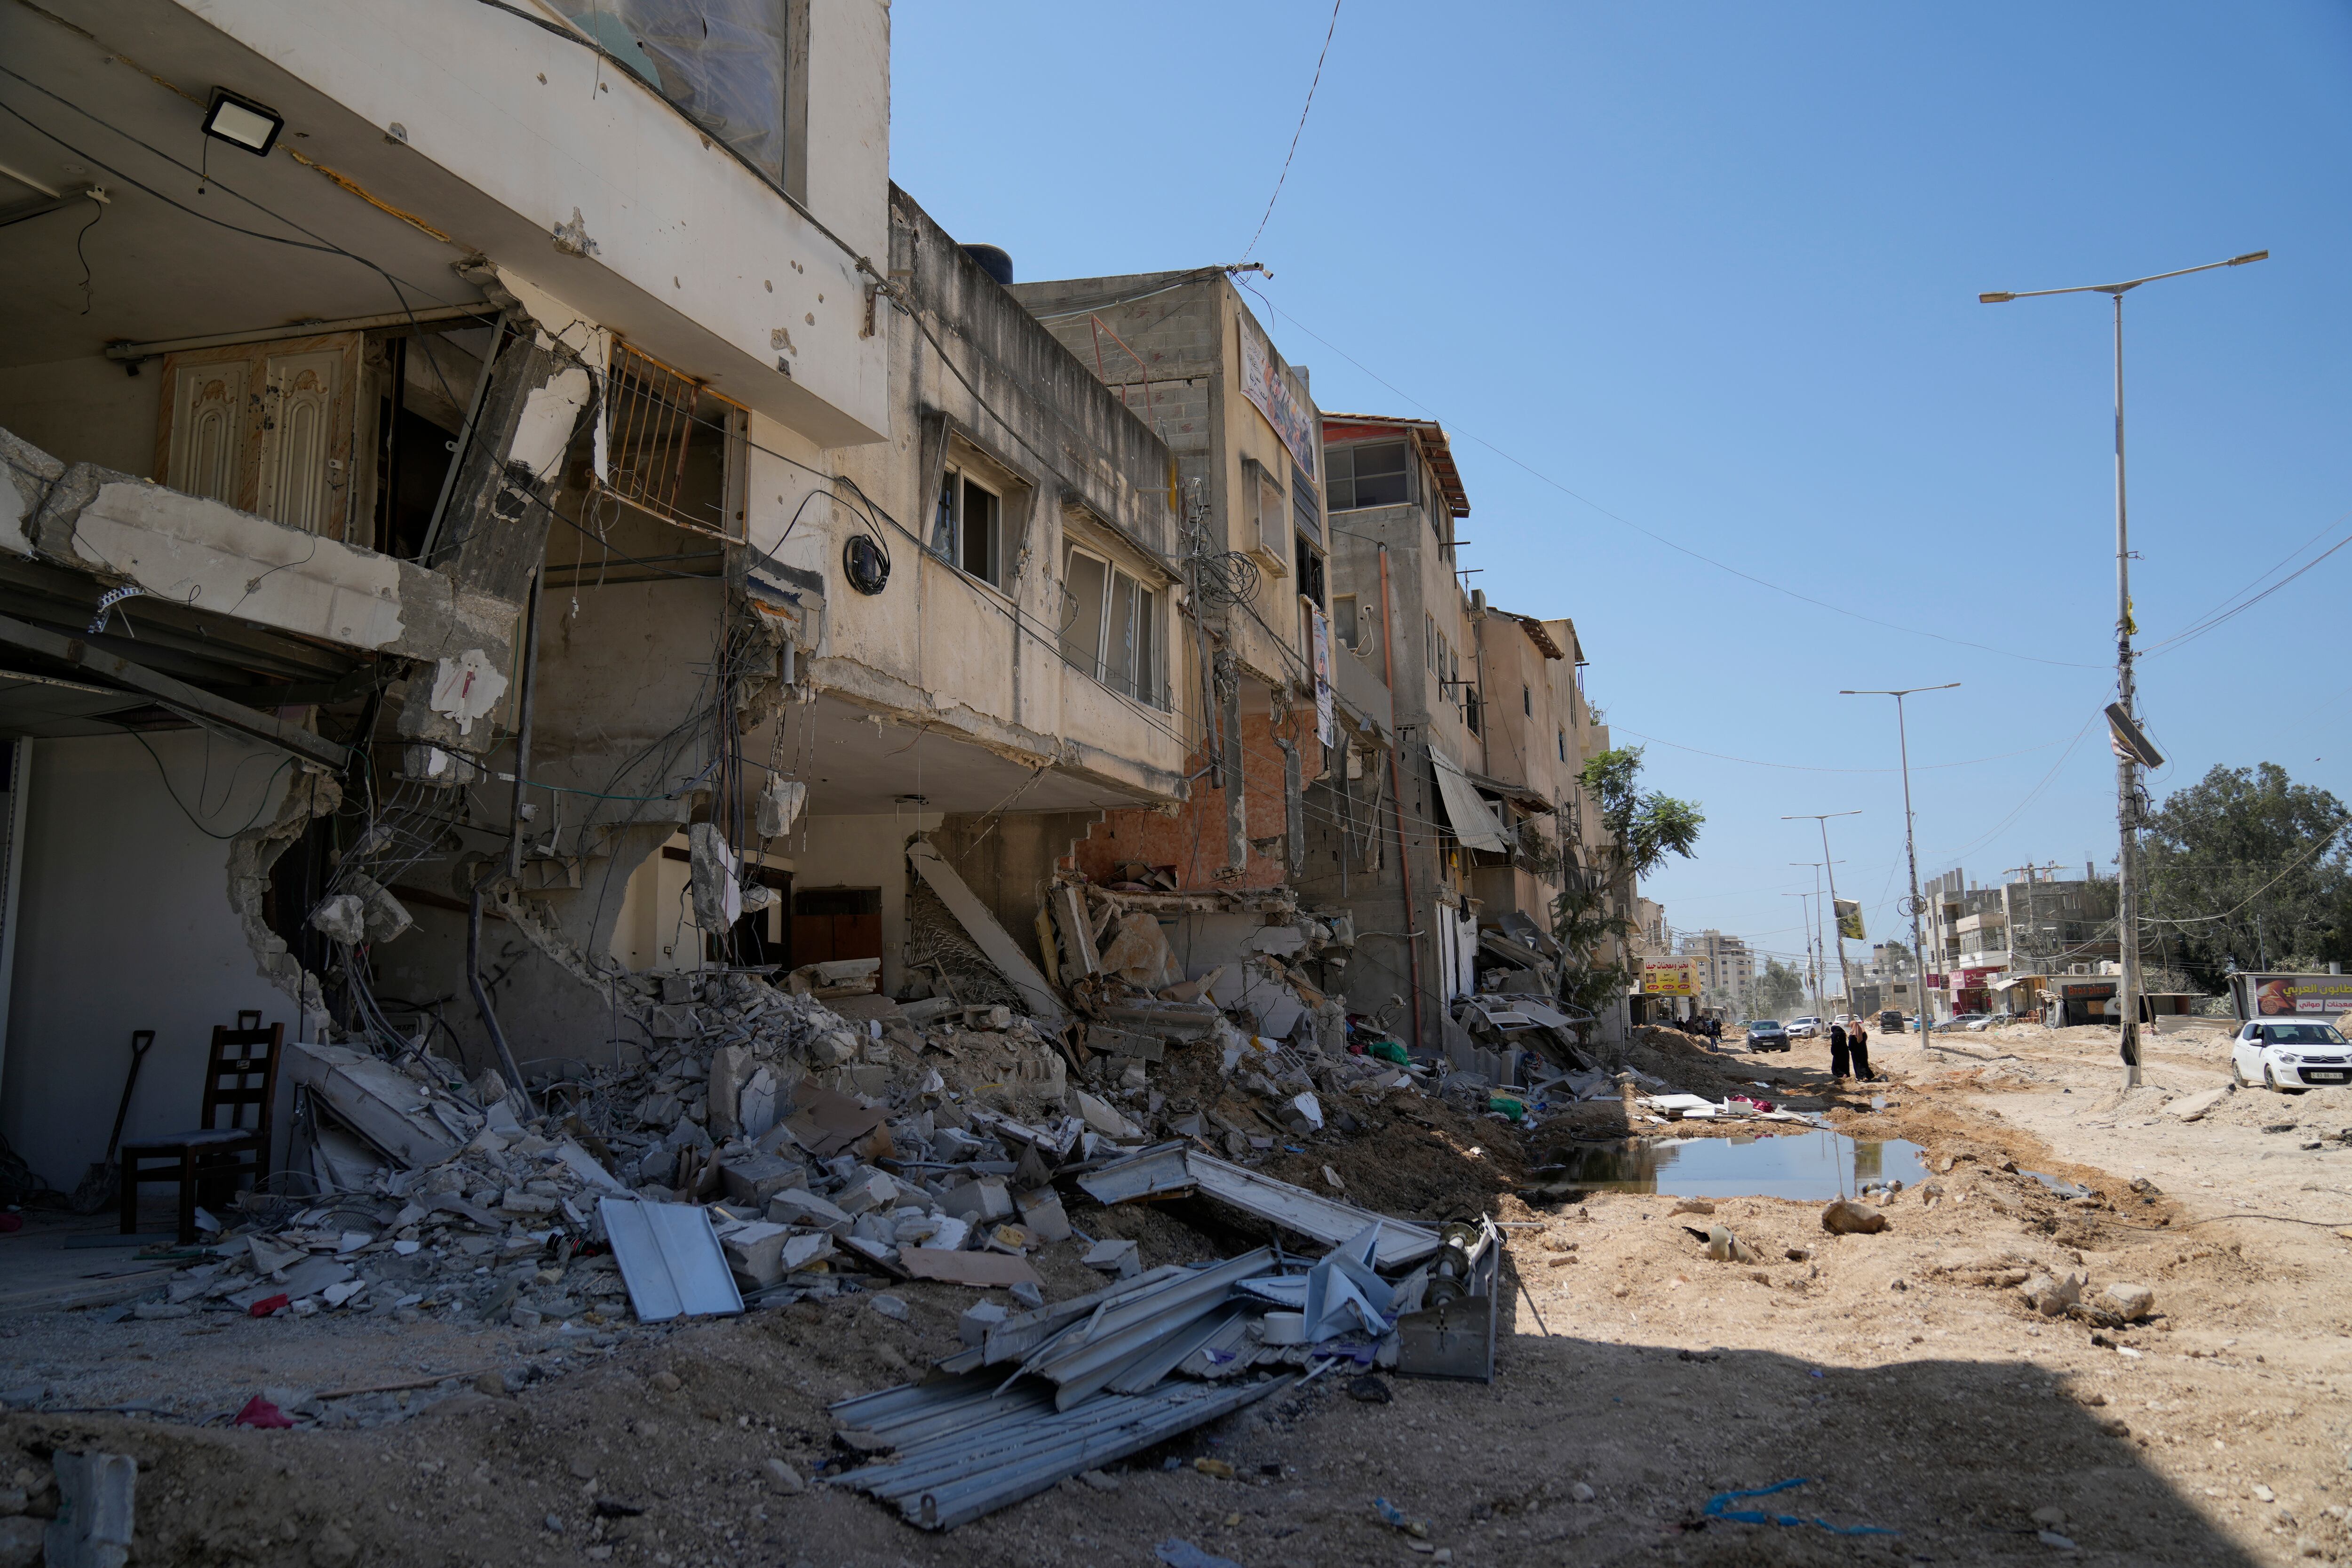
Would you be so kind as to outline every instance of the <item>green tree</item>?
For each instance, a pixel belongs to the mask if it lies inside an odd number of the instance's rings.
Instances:
[[[1631,972],[1625,963],[1602,962],[1603,951],[1613,940],[1632,935],[1635,927],[1627,916],[1635,882],[1673,856],[1690,858],[1705,819],[1696,805],[1641,787],[1642,748],[1613,749],[1589,759],[1579,779],[1596,805],[1606,842],[1595,857],[1571,847],[1563,875],[1564,891],[1554,903],[1554,935],[1565,952],[1561,997],[1574,1010],[1594,1018],[1623,994]],[[1591,1024],[1582,1024],[1580,1032],[1589,1036]]]
[[[1757,983],[1755,994],[1757,1016],[1781,1018],[1801,1012],[1804,1004],[1805,987],[1803,978],[1797,969],[1776,959],[1768,959],[1763,972]]]
[[[2281,767],[2265,762],[2252,768],[2214,767],[2200,782],[2176,791],[2150,814],[2141,844],[2145,882],[2141,949],[2145,963],[2185,972],[2217,991],[2229,960],[2249,970],[2267,962],[2273,968],[2310,970],[2352,958],[2352,852],[2346,847],[2352,814],[2326,790],[2294,784]]]

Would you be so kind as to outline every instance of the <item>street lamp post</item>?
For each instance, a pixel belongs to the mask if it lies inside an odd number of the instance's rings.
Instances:
[[[1845,953],[1843,931],[1837,912],[1833,867],[1836,862],[1831,858],[1826,832],[1826,822],[1829,818],[1862,814],[1858,808],[1851,811],[1829,814],[1801,814],[1782,816],[1781,820],[1816,820],[1820,826],[1827,871],[1832,930],[1837,938],[1838,974],[1843,998],[1851,1013],[1853,1001],[1853,989]]]
[[[1782,894],[1801,900],[1804,940],[1807,945],[1807,976],[1811,983],[1816,1016],[1821,1013],[1820,972],[1811,900],[1818,897],[1818,893],[1801,892]],[[1809,865],[1812,863],[1790,863],[1793,865]]]
[[[1907,737],[1903,700],[1909,695],[1926,691],[1957,689],[1961,683],[1954,682],[1934,687],[1882,690],[1841,690],[1840,695],[1887,695],[1895,699],[1897,710],[1910,894],[1906,905],[1912,920],[1915,984],[1921,1015],[1924,1021],[1925,961],[1923,954],[1921,916],[1925,905],[1920,894],[1916,866],[1915,824],[1907,767]],[[1926,1048],[1924,1026],[1920,1035],[1922,1049]]]
[[[2266,259],[2270,252],[2260,250],[2217,262],[2112,284],[2022,291],[1997,291],[1979,294],[1980,303],[2002,303],[2020,299],[2078,293],[2102,293],[2112,299],[2114,328],[2115,481],[2117,592],[2116,626],[2118,708],[2127,726],[2137,723],[2132,639],[2134,631],[2129,588],[2123,363],[2123,295],[2146,283]],[[2140,1084],[2137,883],[2132,866],[2138,820],[2137,765],[2132,747],[2119,736],[2116,745],[2119,849],[2117,866],[2120,974],[2118,991],[2121,1059],[2126,1063],[2125,1087]]]

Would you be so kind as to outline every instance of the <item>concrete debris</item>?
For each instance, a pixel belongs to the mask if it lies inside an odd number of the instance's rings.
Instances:
[[[1833,1234],[1875,1234],[1887,1229],[1888,1221],[1885,1214],[1850,1200],[1841,1199],[1830,1203],[1822,1213],[1821,1223],[1823,1229]]]
[[[133,1539],[137,1460],[126,1455],[78,1454],[58,1450],[52,1458],[59,1495],[58,1516],[47,1524],[44,1538],[45,1562],[52,1568],[125,1568]]]

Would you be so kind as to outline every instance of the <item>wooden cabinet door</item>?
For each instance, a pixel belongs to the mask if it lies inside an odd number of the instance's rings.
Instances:
[[[362,335],[350,332],[186,351],[164,357],[166,388],[155,470],[163,484],[337,540],[348,537]]]

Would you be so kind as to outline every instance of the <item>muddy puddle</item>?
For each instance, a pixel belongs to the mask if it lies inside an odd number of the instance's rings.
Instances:
[[[1561,1164],[1538,1173],[1554,1182],[1604,1191],[1694,1197],[1767,1196],[1799,1200],[1823,1200],[1856,1194],[1864,1183],[1899,1180],[1908,1187],[1927,1175],[1922,1146],[1902,1140],[1862,1142],[1819,1129],[1771,1136],[1739,1135],[1644,1140],[1580,1145],[1565,1152]]]

